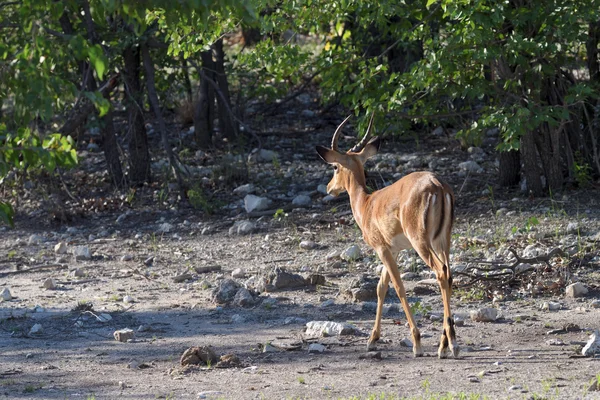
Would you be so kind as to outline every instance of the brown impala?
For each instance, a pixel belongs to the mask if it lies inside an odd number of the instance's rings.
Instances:
[[[452,279],[449,264],[450,238],[454,215],[454,194],[449,185],[430,172],[413,172],[389,186],[370,194],[366,190],[364,163],[378,152],[380,142],[379,137],[369,141],[373,124],[372,115],[365,136],[357,145],[344,154],[338,150],[337,142],[343,127],[351,116],[348,116],[337,128],[332,139],[331,150],[318,145],[316,149],[322,159],[334,167],[334,175],[327,187],[328,193],[335,196],[344,191],[348,192],[354,217],[362,232],[365,242],[373,248],[384,265],[377,289],[378,300],[375,324],[367,345],[367,349],[373,349],[380,336],[382,308],[390,279],[401,302],[409,323],[413,339],[413,350],[415,357],[423,355],[419,331],[409,306],[405,290],[396,261],[398,253],[402,250],[414,248],[427,265],[435,271],[441,290],[444,309],[443,331],[438,352],[440,358],[447,357],[449,350],[455,358],[459,353],[459,347],[456,342],[454,323],[450,308],[450,300],[452,289]]]

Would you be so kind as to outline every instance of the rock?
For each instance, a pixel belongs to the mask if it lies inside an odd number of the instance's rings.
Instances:
[[[38,334],[42,332],[43,329],[41,324],[37,323],[31,327],[31,328],[29,332],[30,335]]]
[[[246,322],[246,318],[239,314],[235,314],[231,316],[231,322],[236,324],[240,324]]]
[[[284,268],[276,268],[267,275],[265,285],[265,291],[277,289],[292,288],[296,288],[306,286],[310,283],[303,277],[303,276],[285,271]]]
[[[466,171],[472,173],[479,173],[483,172],[483,169],[477,162],[473,161],[464,161],[466,162],[459,163],[458,166],[461,170]]]
[[[580,282],[576,282],[566,287],[566,297],[571,298],[584,297],[588,292],[588,291],[587,287]]]
[[[31,245],[37,245],[43,242],[44,240],[43,236],[38,235],[36,234],[32,234],[28,239],[28,244]]]
[[[52,290],[56,289],[56,282],[51,278],[47,278],[43,283],[43,287],[48,290]]]
[[[58,242],[54,247],[54,252],[57,254],[66,254],[67,252],[67,245],[63,242]]]
[[[306,335],[315,337],[326,336],[330,336],[349,335],[355,333],[357,330],[353,325],[345,323],[341,323],[330,321],[311,321],[306,324]]]
[[[293,199],[292,203],[294,206],[303,207],[307,207],[311,205],[312,203],[310,196],[304,195],[298,195]]]
[[[567,228],[566,230],[568,234],[574,234],[576,235],[580,233],[580,227],[578,223],[576,222],[570,222],[569,224],[568,222]]]
[[[114,339],[120,342],[126,342],[131,339],[133,339],[135,334],[133,330],[128,328],[118,330],[113,333]]]
[[[0,299],[2,299],[4,301],[9,301],[13,299],[13,297],[9,289],[8,288],[4,288],[0,294]]]
[[[284,321],[285,326],[286,325],[295,324],[306,324],[306,319],[299,317],[286,317]]]
[[[330,307],[331,306],[335,305],[335,300],[333,299],[329,299],[321,303],[319,307],[322,308]]]
[[[301,111],[300,115],[301,117],[310,118],[314,117],[317,114],[313,111],[308,109],[305,109]]]
[[[182,273],[184,274],[177,275],[173,277],[173,282],[177,283],[181,283],[193,279],[193,275],[189,273]]]
[[[456,327],[461,327],[465,326],[465,320],[463,317],[459,316],[455,316],[454,319],[454,323]]]
[[[541,310],[544,311],[557,311],[561,309],[562,307],[562,305],[560,303],[556,302],[544,302],[541,307]]]
[[[249,194],[244,197],[244,206],[247,213],[250,213],[254,211],[260,211],[268,209],[271,203],[269,199],[264,197],[260,197],[250,194]]]
[[[86,150],[90,152],[98,152],[100,149],[99,145],[95,143],[92,142],[87,145]]]
[[[340,256],[343,260],[348,261],[353,261],[358,259],[362,255],[362,251],[358,245],[352,245],[341,253]]]
[[[300,242],[299,247],[303,249],[308,250],[314,249],[318,246],[317,245],[314,241],[309,240],[305,240]]]
[[[327,185],[323,184],[319,184],[317,188],[317,192],[321,194],[326,195],[328,194],[327,189]]]
[[[377,299],[377,286],[379,279],[375,278],[370,278],[363,275],[362,277],[355,279],[350,282],[350,287],[344,290],[344,295],[351,298],[353,301],[358,302],[368,301]]]
[[[312,354],[322,353],[325,351],[326,347],[323,345],[319,343],[311,343],[308,348],[308,352]]]
[[[482,309],[470,311],[470,315],[471,319],[476,322],[492,322],[496,320],[498,314],[498,310],[494,308],[480,308]]]
[[[144,263],[144,265],[148,266],[152,266],[154,261],[154,257],[153,256],[149,256],[151,257],[146,258],[143,263]]]
[[[600,308],[600,300],[596,299],[595,299],[590,303],[590,307],[593,308]]]
[[[238,289],[233,299],[233,304],[237,306],[245,307],[249,307],[253,305],[254,305],[255,301],[253,297],[249,291],[245,288],[241,288],[239,289]]]
[[[543,252],[534,244],[532,244],[527,246],[526,247],[523,251],[523,253],[522,257],[525,258],[534,258]]]
[[[158,233],[169,233],[173,230],[174,226],[172,224],[165,222],[161,224],[160,224],[157,230]]]
[[[110,314],[106,313],[101,313],[95,318],[99,321],[105,323],[103,322],[108,322],[112,320],[112,316]]]
[[[263,149],[262,149],[258,152],[250,155],[251,157],[254,156],[258,162],[272,162],[276,157],[277,159],[277,153],[274,151]]]
[[[272,345],[268,343],[264,345],[263,348],[262,352],[265,353],[274,353],[280,351]]]
[[[244,196],[245,196],[251,193],[255,192],[256,189],[254,185],[249,183],[244,185],[239,186],[233,190],[233,194]]]
[[[73,250],[73,256],[74,254],[76,260],[89,260],[92,258],[90,250],[87,246],[76,246]]]
[[[125,254],[127,255],[123,255],[120,260],[123,262],[127,262],[133,260],[133,256],[129,254]]]
[[[215,366],[215,368],[232,368],[241,367],[242,363],[238,356],[234,354],[228,354],[221,356],[219,361]],[[223,393],[218,393],[221,394]]]
[[[224,304],[229,302],[233,300],[236,295],[238,291],[238,286],[236,282],[230,279],[226,279],[221,281],[218,287],[213,290],[212,297],[212,301],[218,304]]]
[[[402,274],[401,275],[401,279],[404,280],[410,281],[411,280],[415,280],[419,278],[419,275],[413,272],[406,272]]]
[[[115,222],[118,224],[122,224],[127,217],[128,215],[128,213],[124,213],[118,216]]]
[[[382,359],[382,355],[380,351],[369,351],[360,355],[359,354],[359,359],[369,359],[380,360]]]
[[[566,344],[560,339],[550,339],[545,341],[546,344],[552,346],[561,346]]]
[[[229,235],[233,235],[235,234],[240,235],[244,235],[249,234],[255,231],[257,228],[256,224],[251,221],[245,220],[243,221],[236,221],[233,226],[229,229]]]
[[[326,260],[329,261],[335,260],[340,258],[340,254],[342,254],[338,251],[334,251],[332,252],[327,254],[326,256]]]
[[[400,342],[400,346],[403,347],[412,348],[413,346],[413,344],[411,340],[407,338],[403,338]]]
[[[518,385],[513,385],[508,388],[509,391],[513,391],[522,390],[523,388],[522,386]]]
[[[71,272],[71,275],[74,277],[85,277],[85,273],[83,269],[77,268]]]
[[[134,298],[131,296],[127,295],[123,297],[123,302],[126,304],[130,304],[135,302]]]
[[[180,359],[180,363],[182,366],[191,365],[197,365],[203,363],[207,365],[216,363],[218,360],[217,356],[210,346],[202,346],[198,347],[191,347],[184,351]]]
[[[582,355],[587,357],[591,357],[595,355],[600,353],[600,330],[595,330],[582,350]]]
[[[243,269],[241,268],[237,268],[232,271],[231,276],[234,278],[244,278],[246,275]]]

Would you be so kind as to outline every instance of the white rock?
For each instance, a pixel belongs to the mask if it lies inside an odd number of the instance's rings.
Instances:
[[[305,240],[300,242],[299,247],[306,250],[310,250],[316,248],[317,246],[317,244],[313,241],[309,240]]]
[[[168,233],[172,231],[174,227],[172,224],[165,222],[161,224],[160,224],[157,230],[158,233]]]
[[[103,322],[107,322],[112,320],[112,316],[110,314],[106,313],[100,313],[96,318],[98,321]]]
[[[349,261],[353,261],[361,257],[362,253],[361,248],[357,245],[352,245],[341,253],[340,257],[344,260]]]
[[[4,288],[0,294],[0,299],[2,299],[4,301],[9,301],[13,299],[13,297],[9,289],[8,288]]]
[[[57,254],[66,254],[67,252],[67,246],[64,242],[60,242],[56,244],[54,248],[54,252]]]
[[[126,254],[121,257],[121,261],[125,261],[124,262],[133,260],[133,256],[130,254]]]
[[[277,348],[276,348],[270,344],[265,344],[263,348],[263,353],[271,353],[278,352]]]
[[[43,286],[45,289],[52,290],[56,289],[56,284],[53,278],[48,278],[43,282]]]
[[[32,234],[28,239],[28,244],[31,245],[36,245],[42,243],[44,240],[45,239],[41,236],[36,234]]]
[[[270,199],[264,197],[260,197],[253,195],[249,194],[244,197],[244,206],[247,213],[255,211],[267,210],[271,203]]]
[[[413,344],[411,340],[407,338],[403,338],[400,342],[400,346],[403,347],[412,348],[413,346]]]
[[[578,234],[580,229],[580,227],[578,223],[576,222],[570,222],[567,226],[567,233],[576,234]]]
[[[42,331],[42,325],[38,323],[37,323],[33,325],[29,332],[30,335],[35,334],[41,333]]]
[[[573,298],[581,297],[585,296],[588,292],[588,289],[580,282],[576,282],[566,287],[566,297]]]
[[[254,185],[250,183],[249,184],[245,184],[238,187],[233,190],[233,194],[244,196],[254,192],[256,189]]]
[[[347,323],[340,323],[332,321],[311,321],[306,324],[307,329],[305,333],[309,336],[330,336],[347,335],[352,334],[356,332],[356,328],[352,325]]]
[[[135,334],[133,330],[129,328],[125,328],[125,329],[118,330],[113,333],[114,339],[120,342],[126,342],[129,340],[134,338]]]
[[[406,272],[401,274],[401,279],[409,281],[410,280],[415,280],[419,278],[419,275],[413,272]]]
[[[324,198],[323,196],[322,202],[324,203],[328,203],[336,199],[336,197],[328,194]]]
[[[293,199],[292,204],[299,207],[306,207],[310,206],[312,202],[310,196],[304,195],[298,195]]]
[[[591,335],[589,340],[582,350],[582,355],[588,357],[590,357],[596,354],[600,353],[600,332],[599,330],[595,330],[593,334]]]
[[[523,253],[522,257],[525,258],[532,258],[536,257],[543,252],[539,249],[536,245],[532,244],[526,247],[523,251]]]
[[[91,254],[90,249],[86,246],[76,246],[73,250],[73,254],[77,260],[87,260],[91,259]]]
[[[557,311],[561,309],[562,307],[563,306],[559,303],[557,302],[553,302],[549,301],[551,302],[544,302],[541,307],[541,310],[544,311]]]
[[[245,275],[245,271],[241,268],[237,268],[232,271],[231,276],[234,278],[244,278],[246,274]]]
[[[470,312],[470,316],[473,321],[480,322],[492,322],[496,320],[498,315],[498,310],[494,308],[482,308],[478,310],[474,310]]]
[[[319,343],[311,343],[308,348],[308,352],[313,354],[318,353],[322,353],[325,351],[326,347],[323,345]]]
[[[129,213],[125,213],[121,214],[116,220],[116,223],[119,224],[123,223],[126,218],[127,218],[128,214]]]
[[[233,226],[229,229],[229,234],[232,235],[236,234],[238,235],[242,235],[249,234],[255,231],[256,229],[256,224],[251,221],[244,220],[246,221],[236,221]]]
[[[130,304],[135,302],[135,301],[132,296],[128,295],[125,295],[123,298],[123,302],[127,304]]]

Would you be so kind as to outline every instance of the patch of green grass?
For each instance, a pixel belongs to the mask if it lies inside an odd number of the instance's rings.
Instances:
[[[297,379],[300,384],[304,384],[306,383],[304,377],[300,377],[302,376],[298,377]]]

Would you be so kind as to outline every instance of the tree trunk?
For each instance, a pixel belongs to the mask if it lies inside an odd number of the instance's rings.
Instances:
[[[213,135],[214,105],[215,100],[214,95],[214,90],[205,79],[201,79],[198,97],[194,113],[194,125],[196,142],[201,149],[208,149],[212,147],[213,143],[212,139]],[[212,57],[212,50],[201,52],[202,62],[202,72],[211,78],[214,72]]]
[[[126,187],[127,185],[123,175],[121,165],[116,137],[116,133],[114,127],[113,114],[112,110],[101,118],[102,129],[101,127],[103,141],[102,146],[107,164],[107,166],[113,186],[120,189]]]
[[[499,152],[499,181],[500,185],[504,187],[508,187],[518,185],[520,178],[521,162],[519,152],[518,150],[510,150],[512,151]]]
[[[224,61],[225,55],[223,49],[223,40],[221,37],[214,45],[215,58],[216,60],[214,64],[215,68],[216,81],[222,96],[217,96],[218,108],[218,115],[220,131],[224,137],[231,141],[237,137],[238,131],[238,125],[230,114],[228,110],[234,110],[231,106],[230,95],[227,77],[224,66]],[[223,102],[227,102],[227,104],[223,104]]]
[[[521,137],[521,143],[520,150],[524,168],[524,174],[526,179],[527,187],[530,193],[537,197],[541,197],[546,194],[543,187],[541,177],[541,169],[538,163],[538,159],[534,135],[536,132],[530,131]]]
[[[181,57],[180,61],[182,67],[183,81],[186,94],[187,94],[188,100],[191,104],[193,101],[193,95],[192,86],[189,74],[187,61],[185,58]]]
[[[128,118],[129,135],[128,146],[130,157],[129,167],[130,167],[129,173],[130,183],[135,186],[139,186],[147,182],[151,182],[151,172],[150,157],[142,106],[143,105],[140,78],[140,55],[138,47],[130,46],[123,51],[124,67],[123,75],[126,86],[126,98],[125,105],[127,110]]]

